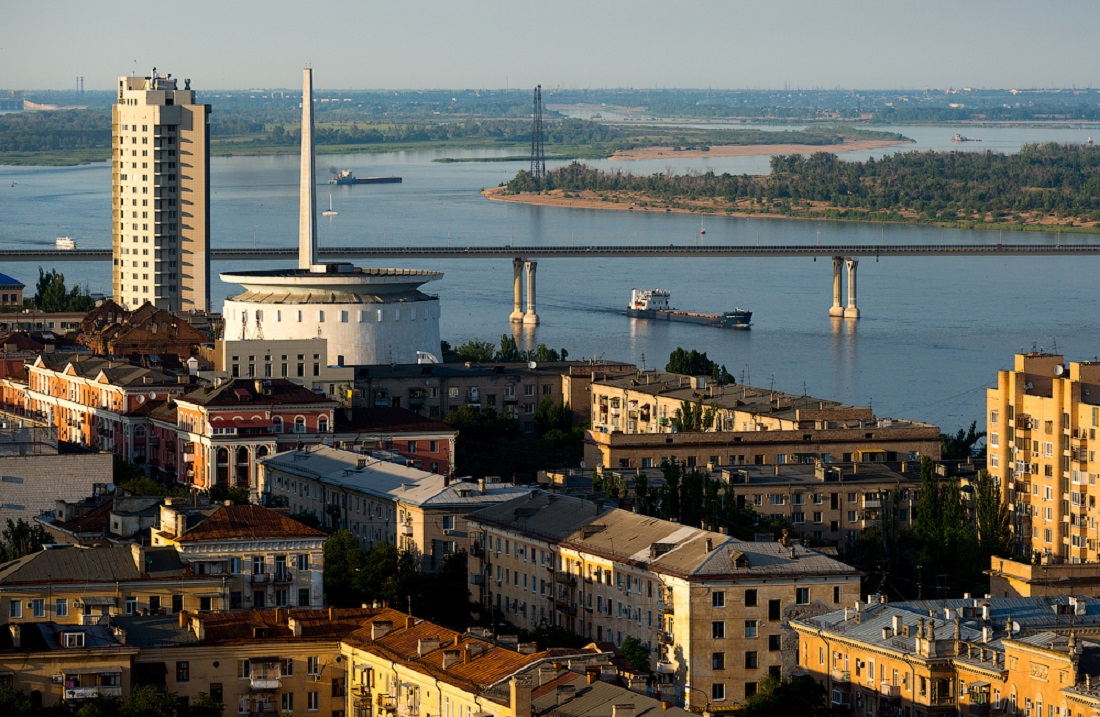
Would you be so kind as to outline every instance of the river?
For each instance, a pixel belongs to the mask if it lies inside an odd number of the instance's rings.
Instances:
[[[951,431],[984,417],[984,388],[994,383],[997,369],[1011,367],[1013,352],[1041,347],[1080,361],[1099,353],[1096,269],[1088,259],[1071,257],[903,257],[859,262],[858,297],[863,318],[857,322],[830,321],[831,262],[806,259],[560,259],[540,262],[538,269],[538,328],[519,336],[522,344],[568,348],[571,358],[603,358],[662,368],[676,346],[699,349],[750,384],[873,407],[877,415],[929,421]],[[509,180],[524,162],[432,162],[440,157],[487,157],[488,151],[319,156],[319,175],[347,167],[359,175],[402,175],[403,184],[330,187],[337,217],[319,217],[320,245],[497,245],[710,243],[714,244],[941,243],[1100,241],[1087,235],[976,232],[901,225],[876,225],[707,216],[702,236],[699,216],[550,208],[485,201],[478,190]],[[0,248],[53,244],[55,236],[71,235],[81,248],[110,247],[110,171],[106,164],[75,167],[0,167]],[[214,246],[291,246],[297,241],[297,156],[214,158],[211,162],[211,233]],[[512,270],[510,260],[403,262],[404,267],[442,269],[445,278],[428,286],[442,298],[441,336],[455,345],[472,338],[497,340],[510,326]],[[952,127],[893,127],[916,143],[840,156],[850,160],[914,149],[1017,150],[1026,142],[1084,142],[1094,129],[967,128],[965,134],[982,142],[951,143]],[[752,331],[723,331],[707,327],[630,320],[619,314],[633,287],[670,288],[676,307],[716,312],[741,306],[754,312]],[[671,171],[767,172],[767,156],[590,163],[596,166],[646,173]],[[69,281],[109,294],[110,265],[105,262],[59,265]],[[0,266],[33,289],[38,269],[30,264]],[[212,292],[215,308],[238,288],[215,281]],[[213,271],[260,267],[259,263],[218,262]],[[318,203],[328,205],[330,186],[318,187]]]

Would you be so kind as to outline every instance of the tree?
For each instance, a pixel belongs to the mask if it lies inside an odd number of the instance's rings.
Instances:
[[[681,347],[677,347],[671,354],[665,370],[669,372],[692,376],[709,376],[717,383],[722,384],[734,383],[734,379],[725,366],[720,366],[708,358],[706,353],[700,353],[694,349],[687,351]]]
[[[494,361],[495,347],[493,343],[489,341],[471,340],[459,346],[455,351],[459,361],[467,361],[477,363]]]
[[[516,362],[524,360],[524,354],[520,351],[514,338],[503,333],[500,340],[500,348],[494,359],[499,362]]]
[[[50,534],[38,523],[28,523],[20,517],[17,521],[7,520],[7,526],[2,532],[6,560],[15,560],[26,555],[37,552],[42,549],[42,546],[50,541]]]
[[[975,444],[987,434],[983,431],[976,431],[976,421],[973,421],[967,432],[960,428],[955,435],[941,434],[941,455],[944,460],[964,460],[972,456]]]
[[[217,503],[228,501],[235,505],[248,505],[250,502],[250,495],[249,490],[246,486],[232,485],[225,483],[216,483],[209,488],[209,497],[212,502]]]
[[[36,283],[36,293],[32,300],[35,308],[48,312],[88,311],[95,307],[94,301],[87,295],[81,293],[79,286],[75,286],[70,290],[66,289],[64,275],[52,268],[48,273],[39,266],[39,277]]]
[[[682,401],[681,407],[676,409],[675,413],[671,420],[672,427],[678,432],[702,432],[714,427],[717,409],[710,406],[704,406],[701,397],[693,403],[686,400]]]
[[[327,603],[339,607],[347,607],[359,604],[361,578],[358,574],[364,566],[364,555],[357,538],[346,530],[337,530],[326,540],[324,548],[324,588]]]
[[[1013,553],[1013,540],[1010,516],[1007,505],[1001,501],[1000,490],[994,478],[987,471],[980,471],[973,484],[978,542],[978,548],[983,557],[987,559],[993,556],[1011,557]]]
[[[808,717],[825,717],[829,712],[826,702],[825,688],[808,675],[800,675],[785,681],[769,674],[759,684],[757,692],[746,700],[746,704],[741,713],[744,717],[781,717],[789,715],[796,715]]]
[[[187,710],[187,717],[223,717],[224,713],[225,705],[215,701],[207,692],[200,692],[195,698],[190,701]]]
[[[640,639],[629,636],[623,640],[620,649],[622,654],[631,664],[637,670],[643,672],[650,672],[650,648],[642,646]]]

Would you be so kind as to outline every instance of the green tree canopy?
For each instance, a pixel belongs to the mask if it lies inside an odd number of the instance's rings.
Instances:
[[[66,289],[65,276],[53,268],[47,272],[39,266],[39,277],[36,284],[36,293],[32,300],[35,308],[47,312],[71,312],[88,311],[95,307],[95,302],[88,295],[81,293],[80,286],[75,286],[70,289]]]
[[[694,349],[689,351],[678,346],[670,355],[665,371],[692,376],[706,376],[723,385],[736,382],[725,366],[720,366],[708,358],[706,352],[700,353]]]

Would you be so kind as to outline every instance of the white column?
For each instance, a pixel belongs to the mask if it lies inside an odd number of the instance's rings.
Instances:
[[[843,257],[832,257],[833,279],[833,303],[829,311],[829,317],[842,317],[844,314],[844,309],[841,303],[842,281],[842,271]]]
[[[844,318],[851,319],[856,319],[860,318],[860,313],[856,303],[857,290],[856,279],[858,260],[848,258],[846,262],[848,273],[848,302],[843,314]]]
[[[536,311],[536,276],[537,262],[529,260],[525,262],[527,285],[527,310],[523,317],[522,323],[534,325],[539,323],[539,319]]]
[[[299,269],[308,270],[316,261],[316,238],[317,234],[315,210],[316,200],[316,188],[314,164],[314,151],[312,97],[312,68],[304,68],[303,73],[303,86],[300,173],[299,244]]]
[[[515,323],[522,323],[524,316],[522,304],[523,280],[523,274],[524,260],[518,257],[513,259],[514,282],[513,285],[513,310],[509,317],[510,322]]]

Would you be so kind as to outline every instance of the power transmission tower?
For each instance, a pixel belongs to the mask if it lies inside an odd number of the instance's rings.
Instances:
[[[543,105],[540,84],[534,89],[534,102],[533,123],[531,143],[531,158],[530,173],[533,179],[540,181],[546,176],[543,128]]]

